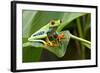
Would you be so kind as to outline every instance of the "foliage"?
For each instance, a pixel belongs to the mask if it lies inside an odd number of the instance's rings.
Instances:
[[[22,24],[23,28],[22,33],[23,33],[22,37],[23,41],[23,62],[38,62],[43,60],[44,61],[49,60],[48,58],[51,56],[53,56],[52,61],[53,59],[60,60],[75,60],[86,59],[90,59],[90,50],[91,46],[89,40],[90,42],[90,34],[91,36],[90,29],[91,29],[90,26],[90,16],[92,16],[88,13],[70,12],[59,12],[43,11],[30,11],[24,10],[23,13],[23,26]],[[60,43],[57,44],[60,46],[56,47],[44,46],[43,44],[39,43],[28,42],[28,40],[27,40],[32,34],[33,33],[35,32],[45,25],[51,20],[53,19],[56,20],[60,19],[62,20],[62,24],[60,26],[57,30],[59,32],[64,32],[65,36],[65,40],[64,38]],[[43,56],[44,54],[49,56],[45,57],[46,58],[45,60]],[[45,50],[49,51],[45,53],[44,52]],[[52,53],[52,55],[50,54],[48,53]],[[77,50],[72,50],[75,49]]]

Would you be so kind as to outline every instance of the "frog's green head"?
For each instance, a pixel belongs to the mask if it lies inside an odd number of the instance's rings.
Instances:
[[[50,24],[50,27],[57,27],[63,22],[60,20],[51,20],[49,24]]]

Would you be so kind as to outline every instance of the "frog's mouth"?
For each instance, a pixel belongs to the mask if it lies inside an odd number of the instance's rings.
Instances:
[[[59,26],[54,25],[56,26],[50,26],[50,28],[54,28]]]
[[[28,38],[28,41],[31,41],[32,39],[33,38]]]
[[[54,24],[56,25],[52,25],[49,27],[57,27],[61,24]]]

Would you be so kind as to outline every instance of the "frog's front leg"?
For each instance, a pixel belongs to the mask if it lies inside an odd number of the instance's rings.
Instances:
[[[46,37],[46,41],[48,44],[48,45],[52,46],[53,45],[51,41],[50,41],[48,37]]]
[[[61,41],[62,38],[64,38],[64,33],[62,33],[58,35],[56,39],[59,41]]]
[[[48,37],[46,37],[46,40],[39,40],[35,39],[37,40],[33,39],[35,40],[31,40],[31,42],[39,42],[44,44],[45,46],[49,45],[50,46],[54,46],[53,42],[50,41]]]

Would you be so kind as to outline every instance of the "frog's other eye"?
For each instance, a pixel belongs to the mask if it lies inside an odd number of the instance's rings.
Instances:
[[[62,23],[62,20],[60,20],[60,23]]]
[[[51,24],[54,25],[55,23],[55,21],[53,20],[51,20]]]

